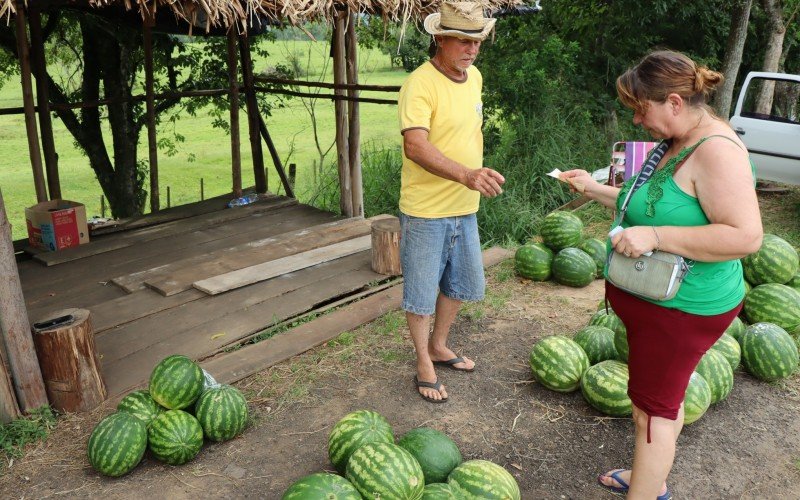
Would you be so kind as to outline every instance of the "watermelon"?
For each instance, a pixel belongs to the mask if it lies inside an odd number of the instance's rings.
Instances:
[[[595,279],[596,273],[596,267],[594,262],[590,256],[582,250],[570,247],[571,248],[565,248],[558,252],[553,261],[552,268],[553,278],[559,283],[567,286],[576,287],[583,287],[588,285]]]
[[[623,323],[613,310],[609,306],[609,311],[607,314],[604,308],[594,313],[589,322],[589,325],[594,325],[603,326],[612,330],[618,334],[626,334],[626,329]]]
[[[615,333],[611,329],[597,325],[589,325],[580,330],[575,334],[574,339],[586,353],[589,360],[590,365],[610,359],[618,359],[618,355],[614,343],[614,339]]]
[[[425,486],[421,500],[459,500],[455,493],[448,483],[433,483]]]
[[[229,385],[221,385],[221,386],[207,390],[198,399],[195,405],[195,415],[202,427],[206,437],[214,441],[223,441],[231,439],[243,431],[248,417],[248,409],[246,400],[239,390]]]
[[[748,327],[743,335],[741,340],[743,364],[748,372],[760,380],[771,381],[781,379],[793,373],[798,368],[798,351],[797,346],[789,334],[779,326],[769,323],[756,323]]]
[[[347,480],[341,476],[329,473],[314,473],[300,479],[291,485],[283,494],[282,500],[361,500],[361,496],[354,486]]]
[[[180,465],[192,460],[199,452],[203,443],[203,430],[200,424],[194,416],[182,410],[170,410],[161,414],[152,422],[148,431],[148,439],[150,451],[157,459],[172,465]]]
[[[597,238],[591,238],[583,241],[578,247],[578,248],[586,253],[594,260],[596,267],[596,277],[602,277],[607,257],[607,252],[605,243]]]
[[[448,479],[448,483],[455,493],[456,498],[466,500],[520,500],[521,496],[518,484],[512,475],[501,466],[485,460],[471,460],[461,464],[452,471]]]
[[[201,368],[193,361],[184,355],[172,355],[162,360],[152,371],[149,382],[149,393],[156,402],[168,409],[183,409],[193,405],[203,390],[204,377]]]
[[[753,287],[752,283],[751,285],[747,280],[744,280],[744,282],[745,294],[749,293],[749,292]]]
[[[348,414],[335,424],[329,436],[328,445],[328,450],[330,461],[338,471],[345,472],[348,460],[354,451],[364,444],[376,442],[394,443],[394,437],[392,428],[388,421],[381,415],[375,412],[367,410],[360,410]]]
[[[711,349],[718,351],[726,358],[732,370],[736,370],[740,364],[741,358],[741,348],[737,340],[727,333],[723,333],[721,337],[712,345]]]
[[[518,248],[515,254],[515,271],[522,277],[536,281],[546,281],[551,275],[552,262],[554,257],[553,251],[542,243],[528,243]]]
[[[800,271],[793,276],[793,278],[788,281],[785,285],[796,290],[800,292]]]
[[[684,404],[684,424],[690,424],[696,421],[705,414],[711,403],[711,390],[706,380],[697,372],[693,372],[691,376],[685,393]]]
[[[605,360],[589,368],[584,375],[581,381],[581,390],[585,399],[592,407],[605,414],[619,417],[632,415],[632,403],[627,394],[629,376],[627,364],[614,360]]]
[[[582,241],[583,224],[579,217],[569,212],[559,211],[555,211],[550,213],[543,218],[540,228],[540,234],[545,245],[554,250],[558,251],[568,247],[575,247]]]
[[[627,362],[629,358],[629,347],[627,339],[627,335],[626,331],[622,331],[616,330],[614,337],[614,344],[618,355],[618,359]]]
[[[87,450],[88,459],[93,468],[104,475],[115,477],[123,475],[130,471],[140,462],[147,447],[147,431],[146,424],[141,420],[128,412],[116,412],[106,417],[97,424],[93,430],[88,441]]]
[[[746,295],[744,303],[744,311],[751,323],[766,322],[776,324],[788,332],[792,332],[800,326],[800,292],[782,284],[769,283],[757,286]]]
[[[609,314],[613,313],[613,308],[612,308],[609,303],[607,308],[606,304],[606,300],[602,298],[598,304],[598,305],[596,310],[605,312]]]
[[[143,421],[148,426],[161,413],[166,410],[156,403],[152,398],[147,390],[138,390],[130,393],[123,398],[117,406],[117,410],[129,413]]]
[[[462,456],[455,442],[446,435],[439,431],[428,427],[421,427],[409,431],[400,438],[397,444],[411,454],[418,462],[422,469],[426,484],[445,482],[451,471],[462,462]]]
[[[425,484],[423,472],[418,462],[409,452],[397,445],[389,442],[370,442],[360,447],[352,453],[346,467],[346,476],[364,498],[385,500],[396,499],[417,499],[421,497]]]
[[[741,336],[744,332],[746,328],[745,323],[737,316],[736,316],[729,327],[725,330],[725,334],[727,334],[734,338],[738,342],[740,342]]]
[[[539,340],[534,346],[530,354],[529,360],[534,378],[546,388],[559,392],[570,392],[579,388],[580,378],[589,366],[588,357],[581,347],[573,340],[563,336],[550,336]]]
[[[720,352],[710,348],[703,356],[694,370],[705,379],[709,386],[711,393],[711,403],[714,404],[728,397],[732,389],[734,380],[733,371],[726,357]]]
[[[743,258],[742,261],[745,278],[753,285],[772,283],[784,284],[792,279],[800,267],[800,259],[796,250],[785,240],[775,235],[769,234],[764,234],[761,247],[758,251]]]

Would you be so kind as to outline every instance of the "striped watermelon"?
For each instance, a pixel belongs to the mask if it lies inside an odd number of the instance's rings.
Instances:
[[[798,368],[798,350],[794,341],[788,333],[779,326],[769,323],[756,323],[747,328],[741,340],[743,364],[749,373],[762,380],[771,381],[783,378],[793,373]]]
[[[471,460],[461,464],[452,471],[448,479],[448,483],[455,493],[457,499],[470,500],[520,500],[521,496],[518,484],[512,475],[501,466],[485,460]]]
[[[792,288],[800,292],[800,272],[797,272],[791,280],[786,283],[785,284],[791,288]]]
[[[409,431],[400,438],[397,444],[411,454],[421,466],[426,484],[445,482],[451,471],[462,462],[462,456],[455,442],[442,432],[428,427],[420,427]]]
[[[723,333],[716,343],[710,348],[721,353],[727,360],[732,370],[736,370],[739,366],[741,359],[741,348],[737,340],[727,333]]]
[[[775,235],[765,233],[760,250],[743,258],[742,261],[745,277],[752,285],[759,285],[767,283],[776,283],[783,284],[789,282],[797,272],[800,265],[800,259],[796,250],[785,240]]]
[[[529,359],[534,378],[546,388],[559,392],[570,392],[579,388],[580,378],[589,366],[588,357],[581,347],[573,340],[563,336],[550,336],[540,340],[534,345]]]
[[[744,303],[744,311],[751,323],[766,322],[776,324],[788,332],[792,332],[800,326],[800,292],[782,284],[769,283],[757,286],[746,295]]]
[[[618,359],[627,362],[629,358],[629,347],[627,339],[627,335],[626,331],[616,330],[614,337],[614,344],[618,355]]]
[[[425,486],[421,500],[459,500],[455,493],[448,483],[433,483]]]
[[[606,300],[602,298],[598,304],[596,311],[602,311],[606,312]],[[609,302],[607,309],[607,313],[613,313],[613,309],[610,305],[610,303]]]
[[[316,473],[304,477],[292,484],[283,494],[282,500],[361,500],[361,496],[354,486],[346,479],[338,475],[327,473]]]
[[[371,442],[359,447],[351,456],[347,463],[346,476],[364,498],[369,499],[391,500],[420,499],[425,485],[423,472],[418,462],[409,452],[397,445],[389,442]]]
[[[626,334],[626,329],[623,323],[613,310],[609,306],[609,311],[607,315],[605,308],[597,311],[591,318],[588,325],[594,325],[603,326],[612,330],[618,334]]]
[[[244,430],[248,416],[248,409],[246,400],[239,390],[229,385],[221,385],[221,386],[207,390],[198,399],[195,405],[195,415],[203,429],[205,436],[214,441],[223,441],[231,439],[239,434]]]
[[[737,316],[736,316],[729,327],[725,330],[725,334],[727,334],[734,338],[738,342],[740,342],[741,337],[745,330],[746,326],[744,322]]]
[[[618,417],[632,415],[632,403],[627,394],[629,376],[627,364],[614,360],[605,360],[589,368],[584,375],[581,381],[581,390],[585,399],[592,407],[605,414]]]
[[[579,217],[569,212],[559,211],[555,211],[550,213],[543,218],[540,228],[540,234],[545,245],[554,250],[558,251],[568,247],[575,247],[582,241],[583,224]]]
[[[552,273],[555,280],[561,284],[574,287],[583,287],[588,285],[595,279],[596,271],[596,267],[593,259],[586,253],[579,249],[570,247],[562,249],[554,258],[552,266]]]
[[[597,325],[589,325],[580,330],[575,334],[574,339],[586,353],[591,366],[599,362],[611,359],[618,359],[618,355],[614,343],[614,331],[608,328]]]
[[[745,294],[749,293],[749,291],[754,287],[746,280],[744,280],[744,282]]]
[[[590,238],[583,241],[578,247],[578,248],[586,253],[594,260],[596,267],[596,277],[602,277],[607,256],[606,246],[604,242],[596,238]]]
[[[546,281],[551,275],[552,262],[554,257],[553,251],[542,243],[528,243],[518,248],[515,254],[515,271],[522,277],[536,281]]]
[[[194,361],[183,355],[173,355],[164,359],[156,366],[151,374],[149,384],[149,391],[152,398],[158,403],[168,409],[184,409],[195,403],[203,389],[204,378],[202,370]]]
[[[143,421],[127,412],[117,412],[106,417],[95,426],[88,441],[87,450],[88,459],[93,468],[104,475],[115,477],[123,475],[130,471],[140,462],[147,447],[147,428]]]
[[[394,437],[392,428],[388,421],[381,415],[375,412],[367,410],[360,410],[348,414],[335,424],[329,436],[328,445],[328,450],[330,461],[338,471],[345,472],[348,461],[353,452],[361,446],[368,443],[377,442],[394,443]]]
[[[192,460],[199,452],[203,443],[203,430],[196,418],[183,410],[170,410],[161,414],[152,422],[148,431],[148,440],[151,453],[159,460],[172,465],[180,465]]]
[[[720,352],[710,348],[703,356],[694,371],[699,374],[705,379],[709,386],[711,393],[711,404],[716,403],[727,398],[733,387],[734,380],[733,371],[726,357]]]
[[[152,398],[147,390],[138,390],[130,393],[121,400],[117,407],[117,411],[124,411],[133,415],[141,420],[148,426],[161,413],[166,410],[156,403]]]
[[[703,416],[710,406],[711,402],[711,390],[709,385],[705,379],[697,372],[693,372],[691,376],[685,393],[684,404],[684,424],[690,424],[696,421]]]

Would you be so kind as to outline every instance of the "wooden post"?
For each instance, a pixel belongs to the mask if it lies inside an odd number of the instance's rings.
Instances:
[[[0,423],[7,423],[21,416],[9,369],[9,363],[4,343],[0,342]],[[5,210],[2,204],[2,194],[0,191],[0,274],[4,277],[6,273],[5,269],[16,265],[10,226],[5,216]],[[0,309],[0,317],[5,314],[4,310]],[[8,244],[11,243],[10,249]]]
[[[349,149],[347,137],[348,120],[347,115],[347,103],[341,99],[336,99],[335,104],[336,130],[337,162],[340,186],[340,208],[343,215],[347,217],[353,217],[353,209],[349,162]],[[348,13],[344,11],[336,11],[335,16],[335,22],[332,40],[334,84],[341,85],[346,83],[346,67],[345,32]],[[346,96],[346,91],[341,88],[335,88],[334,93],[338,96]]]
[[[38,116],[41,133],[42,148],[44,152],[45,166],[47,177],[47,185],[50,199],[58,199],[62,197],[61,192],[58,165],[58,158],[55,148],[54,139],[50,109],[48,79],[46,69],[46,62],[43,37],[41,27],[41,10],[32,3],[29,13],[29,20],[31,40],[33,71],[36,79]]]
[[[348,141],[350,180],[352,195],[352,208],[354,217],[364,217],[363,196],[363,185],[360,152],[360,119],[359,102],[352,100],[348,102]],[[348,14],[348,20],[346,43],[347,83],[353,85],[358,85],[358,64],[356,22],[356,14]],[[357,98],[360,92],[351,88],[348,92],[350,97]]]
[[[144,23],[143,34],[145,77],[146,107],[146,114],[148,141],[150,188],[150,205],[151,213],[159,212],[160,208],[160,201],[157,146],[157,136],[154,97],[153,45],[152,38],[152,28],[155,22],[154,13],[148,13]]]
[[[239,92],[238,81],[237,42],[236,25],[231,25],[228,30],[227,37],[227,59],[229,82],[230,127],[231,141],[232,171],[232,185],[233,198],[242,197],[241,159],[239,121]]]
[[[401,231],[399,220],[395,217],[378,220],[373,222],[371,228],[371,239],[372,249],[371,264],[372,270],[379,274],[392,275],[398,275],[402,274],[399,246]]]
[[[260,137],[258,117],[260,113],[258,107],[253,77],[253,69],[248,34],[245,33],[238,36],[240,54],[245,91],[250,143],[253,163],[255,187],[257,193],[266,193],[268,188]]]
[[[31,330],[14,255],[10,226],[7,218],[2,195],[0,190],[0,284],[0,323],[7,357],[20,409],[26,412],[47,404],[47,398],[31,334]]]
[[[66,309],[49,314],[47,319],[70,315],[75,319],[69,324],[35,332],[33,338],[40,361],[42,374],[51,406],[60,411],[73,412],[92,410],[107,398],[107,390],[100,372],[100,367],[96,351],[90,313],[87,309]]]
[[[25,121],[31,165],[32,166],[35,190],[38,202],[48,201],[43,170],[35,113],[35,107],[33,98],[30,55],[27,34],[24,5],[23,0],[16,0],[16,31],[18,58],[20,62]]]
[[[289,182],[273,142],[267,128],[266,124],[260,114],[258,117],[260,133],[266,143],[275,167],[283,185],[288,197],[294,198],[295,197],[293,189]]]

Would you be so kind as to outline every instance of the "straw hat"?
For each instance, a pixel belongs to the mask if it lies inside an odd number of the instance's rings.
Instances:
[[[424,21],[424,28],[430,35],[442,35],[481,41],[485,39],[496,23],[496,19],[484,17],[482,3],[471,1],[446,1],[441,4],[440,13],[434,13],[427,16]]]

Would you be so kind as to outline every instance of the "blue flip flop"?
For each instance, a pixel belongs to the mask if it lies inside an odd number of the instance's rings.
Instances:
[[[625,471],[625,469],[619,469],[607,474],[602,474],[598,476],[597,481],[599,485],[607,489],[616,493],[625,494],[629,491],[629,486],[619,475],[620,473]],[[657,500],[672,500],[672,495],[668,487],[665,493],[657,497]],[[620,485],[619,487],[605,484],[601,480],[605,477],[609,477],[615,480]]]

